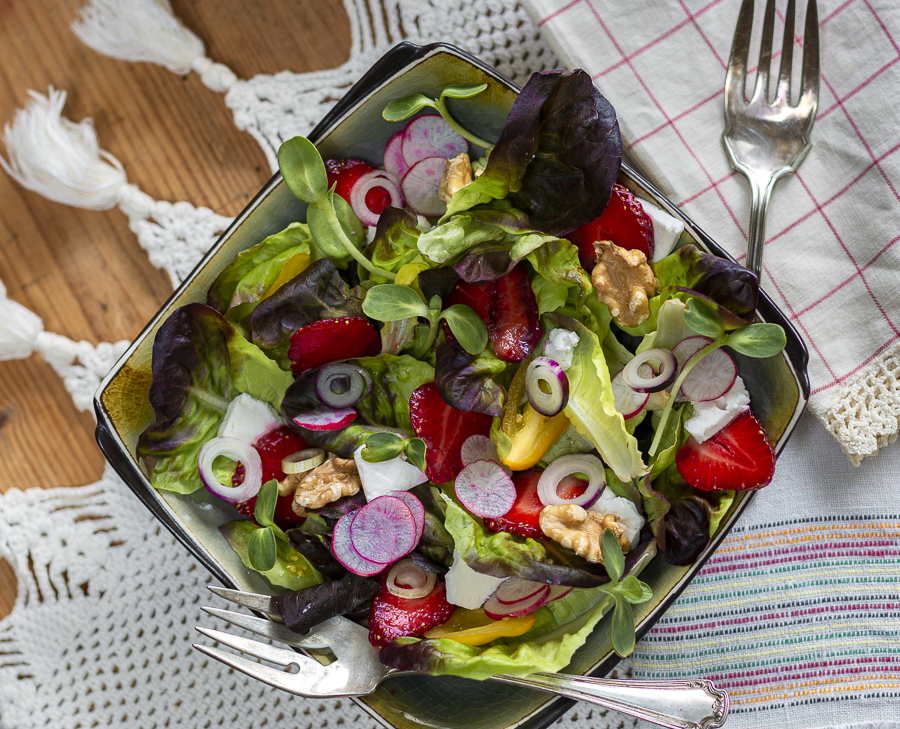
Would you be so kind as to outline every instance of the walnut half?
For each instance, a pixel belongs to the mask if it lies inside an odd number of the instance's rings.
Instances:
[[[304,473],[290,475],[282,483],[293,481],[295,485],[292,506],[294,512],[301,516],[305,514],[305,509],[318,509],[344,496],[356,494],[362,485],[354,459],[333,457],[312,470]]]
[[[586,510],[580,506],[572,504],[546,506],[541,512],[539,519],[540,526],[545,535],[592,563],[603,563],[601,544],[604,530],[612,530],[624,553],[630,550],[630,541],[624,537],[624,529],[613,514],[605,515]]]
[[[596,261],[591,277],[597,300],[606,305],[615,321],[622,326],[631,327],[638,326],[649,318],[649,298],[655,295],[658,283],[647,261],[644,253],[638,250],[628,250],[615,245],[609,241],[599,241],[594,243],[596,254]]]
[[[464,152],[455,157],[446,161],[446,165],[438,191],[439,199],[445,203],[449,203],[454,193],[473,182],[472,168],[468,154]]]

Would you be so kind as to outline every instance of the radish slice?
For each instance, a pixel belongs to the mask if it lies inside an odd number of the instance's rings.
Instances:
[[[390,571],[385,585],[388,591],[395,596],[407,599],[416,599],[429,595],[435,586],[437,575],[431,572],[426,573],[423,569],[414,563],[412,559],[405,559],[393,566]]]
[[[461,446],[460,454],[463,466],[466,466],[478,460],[492,461],[498,463],[501,461],[495,444],[491,441],[489,437],[479,434],[475,434],[466,439]]]
[[[519,617],[530,614],[545,604],[550,587],[546,585],[534,595],[520,602],[512,604],[505,604],[500,602],[497,598],[496,593],[489,598],[484,604],[483,608],[486,615],[491,618],[497,620],[507,617]]]
[[[350,533],[353,522],[359,510],[347,514],[340,518],[335,526],[332,537],[332,550],[336,559],[346,568],[353,573],[363,576],[375,575],[384,569],[385,565],[373,562],[362,557],[352,545]]]
[[[556,505],[576,505],[587,508],[595,502],[606,486],[606,477],[602,462],[595,456],[587,454],[571,454],[556,459],[542,472],[538,481],[537,490],[539,499],[545,506]],[[583,494],[571,499],[565,499],[558,494],[558,486],[566,476],[578,473],[582,473],[588,476],[589,482],[587,487]]]
[[[330,409],[330,408],[321,407],[293,418],[294,423],[301,427],[316,431],[322,431],[337,430],[345,427],[355,420],[358,414],[355,408]]]
[[[693,367],[681,386],[681,394],[690,401],[701,402],[714,400],[725,394],[733,385],[737,376],[737,368],[731,357],[721,349],[716,349],[706,355]]]
[[[383,168],[394,175],[400,180],[408,170],[409,166],[403,157],[402,150],[402,143],[404,135],[403,129],[392,136],[385,146],[383,162]]]
[[[217,497],[230,503],[241,503],[255,496],[262,486],[262,465],[260,455],[253,446],[240,439],[229,436],[219,436],[205,443],[198,454],[198,469],[201,480],[206,488]],[[240,462],[244,468],[244,478],[239,486],[226,486],[218,481],[213,471],[213,464],[217,457],[225,457]]]
[[[550,585],[544,604],[546,604],[562,598],[569,594],[574,588],[569,586],[555,585]]]
[[[533,597],[540,592],[546,591],[547,584],[526,580],[517,576],[513,576],[502,582],[494,594],[498,601],[504,605],[513,605],[527,600]]]
[[[454,157],[468,150],[468,145],[465,139],[448,125],[441,116],[432,114],[418,117],[409,122],[404,130],[401,146],[402,155],[406,164],[412,167],[421,160],[430,157],[440,157],[446,160]]]
[[[621,413],[626,420],[636,415],[642,411],[650,396],[648,393],[637,393],[625,384],[623,374],[623,370],[616,374],[611,381],[611,386],[614,394],[616,411]]]
[[[675,355],[678,366],[678,373],[682,370],[685,364],[694,354],[713,341],[712,339],[707,337],[698,335],[686,338],[680,342],[672,349],[672,353]]]
[[[362,224],[368,226],[376,226],[380,215],[370,210],[366,201],[366,195],[372,189],[380,187],[386,190],[390,197],[390,205],[394,207],[403,207],[405,201],[399,183],[399,178],[395,178],[391,173],[378,169],[374,169],[360,177],[354,184],[350,193],[350,202],[353,209]]]
[[[440,184],[446,165],[446,158],[432,156],[421,160],[413,165],[403,177],[401,185],[402,191],[408,204],[416,213],[428,217],[438,217],[446,213],[446,203],[440,200],[438,192]]]
[[[417,529],[415,541],[417,545],[424,532],[425,514],[425,510],[421,501],[414,495],[406,491],[392,491],[389,495],[395,498],[402,500],[409,508],[414,518]]]
[[[418,530],[412,511],[403,500],[390,495],[385,495],[370,502],[357,512],[350,530],[351,544],[360,556],[370,561],[385,564],[396,561],[410,552],[415,547]]]
[[[515,487],[510,477],[497,462],[478,460],[464,467],[454,481],[456,495],[465,508],[475,515],[484,518],[497,518],[506,514],[512,507],[515,502],[517,494]]]

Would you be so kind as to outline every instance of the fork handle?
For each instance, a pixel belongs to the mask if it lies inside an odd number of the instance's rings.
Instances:
[[[636,681],[598,678],[549,673],[534,673],[525,677],[499,676],[494,679],[505,683],[530,687],[575,700],[588,702],[673,729],[711,729],[722,726],[728,714],[730,703],[727,692],[716,687],[711,681],[704,679],[688,681]]]
[[[766,219],[768,205],[777,177],[759,179],[754,176],[747,175],[751,190],[751,209],[749,229],[746,267],[760,278],[765,237]]]

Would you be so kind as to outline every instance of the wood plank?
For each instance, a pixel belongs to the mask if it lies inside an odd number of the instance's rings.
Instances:
[[[81,44],[68,27],[85,0],[0,0],[0,123],[6,123],[25,102],[28,88],[45,94],[49,85],[69,92],[64,115],[75,121],[93,118],[101,146],[123,163],[129,180],[157,200],[186,200],[228,216],[236,215],[271,175],[264,154],[248,134],[238,131],[222,96],[205,88],[194,73],[182,77],[156,65],[128,63],[104,57]],[[134,337],[172,291],[166,274],[151,267],[121,211],[83,211],[52,202],[24,189],[0,173],[0,276],[11,297],[42,317],[46,330],[93,343]],[[289,3],[282,0],[174,0],[175,13],[205,41],[208,56],[229,66],[241,78],[288,69],[301,73],[336,67],[348,59],[351,28],[340,0]],[[4,467],[0,490],[84,485],[98,479],[104,460],[94,444],[92,415],[78,412],[53,369],[37,356],[22,362],[0,362],[0,462]],[[11,569],[0,569],[0,616],[11,610],[16,588]]]

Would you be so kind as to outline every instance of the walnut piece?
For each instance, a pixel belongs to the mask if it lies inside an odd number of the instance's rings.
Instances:
[[[613,514],[602,514],[586,510],[580,506],[572,504],[548,506],[541,510],[539,520],[540,526],[545,535],[592,563],[603,563],[601,546],[603,534],[607,529],[611,529],[624,553],[630,550],[630,541],[624,535],[624,528]]]
[[[312,470],[304,473],[289,475],[282,483],[293,480],[295,484],[292,506],[294,512],[301,516],[305,514],[305,509],[318,509],[343,497],[356,494],[362,485],[354,459],[333,457]]]
[[[463,152],[456,157],[446,161],[446,165],[439,188],[438,194],[441,201],[449,203],[454,193],[461,189],[473,181],[473,175],[469,157],[467,153]]]
[[[591,277],[597,300],[608,307],[613,318],[620,325],[630,327],[638,326],[649,318],[649,298],[655,295],[658,283],[647,261],[644,253],[638,250],[628,250],[615,245],[609,241],[599,241],[594,243],[596,254],[596,261]]]

